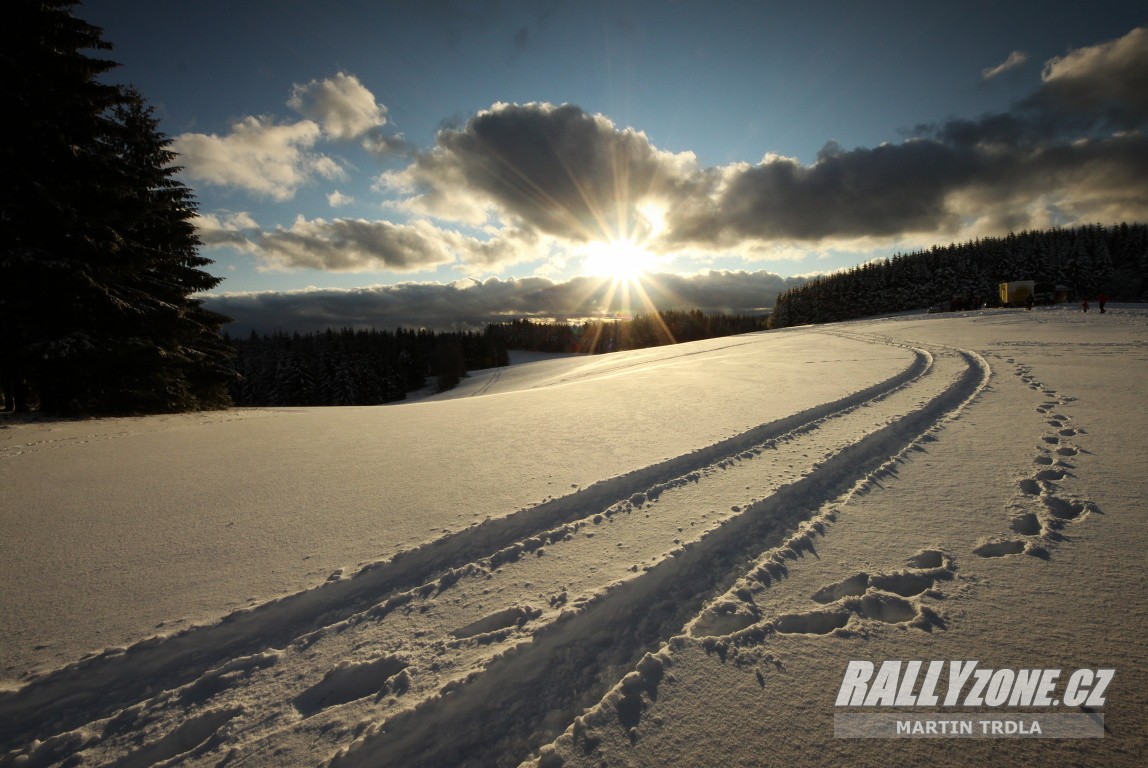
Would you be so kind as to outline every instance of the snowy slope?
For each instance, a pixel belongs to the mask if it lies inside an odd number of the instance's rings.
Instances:
[[[1148,311],[1118,307],[1102,317],[1053,308],[860,321],[603,356],[550,359],[472,375],[455,391],[408,404],[375,408],[254,410],[195,416],[16,425],[0,431],[0,477],[4,488],[0,644],[0,765],[466,765],[873,764],[977,765],[992,761],[1135,766],[1145,749],[1145,512],[1143,379],[1148,370]],[[834,739],[832,703],[846,663],[854,659],[973,659],[1003,667],[1114,667],[1104,739],[1003,741]]]

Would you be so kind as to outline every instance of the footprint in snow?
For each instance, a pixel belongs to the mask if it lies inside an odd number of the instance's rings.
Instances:
[[[1042,530],[1042,525],[1037,515],[1033,513],[1029,512],[1013,518],[1010,524],[1010,528],[1016,533],[1026,536],[1034,536],[1040,534]]]
[[[1042,489],[1037,479],[1030,478],[1026,478],[1018,481],[1018,486],[1022,492],[1028,495],[1039,495]]]
[[[984,543],[973,549],[973,553],[983,558],[998,557],[1022,553],[1026,548],[1026,543],[1021,540],[1002,540],[998,541],[992,541]]]
[[[1089,502],[1074,500],[1067,500],[1051,496],[1047,496],[1043,500],[1050,514],[1060,520],[1076,520],[1086,513],[1093,511],[1099,512],[1098,508]]]
[[[858,573],[838,582],[824,586],[811,596],[815,602],[839,605],[838,610],[824,610],[781,616],[774,620],[774,628],[780,633],[808,633],[825,634],[844,627],[851,616],[893,624],[908,624],[929,631],[935,626],[944,628],[945,624],[935,612],[908,599],[925,593],[934,588],[937,582],[953,579],[955,569],[953,562],[940,550],[923,550],[908,559],[909,569],[877,574]]]
[[[785,634],[827,634],[843,627],[848,623],[851,615],[849,611],[817,611],[801,614],[788,614],[777,617],[774,621],[774,626],[777,632]]]
[[[839,582],[825,586],[820,589],[812,595],[812,599],[816,602],[824,604],[835,602],[846,597],[863,595],[868,588],[870,576],[866,573],[859,573]]]

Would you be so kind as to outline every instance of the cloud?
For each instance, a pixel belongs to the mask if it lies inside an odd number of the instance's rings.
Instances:
[[[366,151],[378,158],[399,154],[410,154],[414,149],[402,135],[389,135],[382,129],[387,123],[387,107],[376,100],[372,92],[364,86],[356,76],[339,71],[334,77],[295,85],[286,105],[319,124],[326,138],[338,141],[358,140]]]
[[[423,221],[399,224],[383,220],[339,219],[328,221],[320,218],[309,220],[299,216],[289,229],[281,227],[261,235],[256,242],[256,251],[262,260],[273,267],[314,269],[340,272],[373,271],[415,272],[450,263],[455,259],[447,241],[451,233],[444,232]]]
[[[247,212],[222,212],[215,214],[196,214],[191,221],[196,229],[196,233],[206,248],[228,246],[247,251],[253,247],[251,238],[258,230],[258,226],[254,219]]]
[[[1148,28],[1141,27],[1116,40],[1072,51],[1066,56],[1050,59],[1043,68],[1041,89],[1022,105],[1049,118],[1065,120],[1075,127],[1081,120],[1093,120],[1113,130],[1139,130],[1148,120]]]
[[[770,155],[757,165],[725,166],[712,176],[709,192],[671,210],[666,239],[683,244],[743,248],[750,240],[829,243],[849,238],[904,238],[925,234],[957,238],[1003,233],[1011,229],[1098,221],[1142,220],[1148,217],[1148,194],[1143,181],[1148,175],[1148,30],[1138,28],[1118,40],[1079,50],[1047,63],[1039,90],[1006,112],[915,128],[915,135],[902,143],[847,150],[829,142],[812,165]]]
[[[460,268],[470,272],[487,272],[494,271],[525,262],[536,261],[543,257],[548,250],[548,240],[531,231],[507,227],[495,230],[485,239],[455,235],[452,239],[452,246],[458,254],[461,261]]]
[[[327,197],[328,204],[332,207],[339,207],[353,203],[355,200],[353,196],[347,195],[337,190],[328,194]]]
[[[594,241],[629,239],[662,256],[682,251],[754,257],[783,243],[800,243],[832,248],[862,241],[891,243],[907,239],[1001,234],[1001,225],[1038,226],[1049,220],[1064,224],[1114,217],[1135,221],[1148,216],[1142,182],[1144,131],[1148,111],[1148,30],[1138,29],[1117,40],[1075,51],[1046,63],[1042,80],[1033,95],[1003,113],[918,127],[905,141],[847,150],[829,141],[812,164],[768,154],[759,163],[700,168],[691,153],[669,153],[655,147],[645,134],[567,104],[497,104],[471,118],[463,127],[440,130],[435,145],[404,169],[380,176],[378,190],[401,196],[398,209],[474,226],[495,221],[548,236],[570,248]],[[1023,62],[1025,56],[1018,52],[984,74],[991,77]],[[657,232],[643,213],[651,204],[663,212]]]
[[[540,258],[539,237],[532,233],[513,229],[497,230],[484,239],[437,227],[423,219],[401,224],[383,220],[305,218],[299,215],[290,227],[280,227],[268,232],[229,233],[235,243],[254,253],[265,265],[275,269],[312,269],[339,272],[378,272],[413,273],[453,264],[466,271],[482,272]],[[222,243],[224,235],[209,234]]]
[[[407,283],[351,289],[310,289],[287,292],[230,293],[206,297],[205,306],[236,319],[226,330],[236,336],[252,331],[312,331],[343,327],[393,328],[401,325],[444,329],[470,327],[522,317],[560,320],[607,316],[620,311],[647,311],[640,305],[625,303],[620,294],[598,278],[579,277],[561,283],[540,276],[514,279],[461,280],[453,283]],[[803,281],[766,272],[712,271],[688,275],[651,275],[647,291],[657,309],[698,308],[709,311],[752,313],[773,305],[777,293]]]
[[[227,135],[185,133],[171,141],[171,149],[179,154],[178,162],[189,179],[246,190],[280,201],[291,200],[299,188],[317,177],[329,179],[347,179],[343,164],[327,155],[312,150],[322,140],[346,141],[358,139],[364,149],[377,157],[410,152],[410,147],[401,135],[388,136],[384,131],[387,110],[355,76],[340,72],[333,77],[294,86],[288,105],[307,118],[293,123],[280,123],[269,117],[248,117],[234,124]]]
[[[602,115],[591,115],[572,105],[532,104],[520,105],[498,104],[472,117],[463,128],[439,131],[434,149],[421,155],[406,170],[386,175],[379,181],[385,189],[411,192],[410,208],[444,219],[477,224],[493,212],[512,221],[515,225],[575,242],[627,237],[642,218],[635,213],[642,202],[668,194],[687,181],[696,168],[696,159],[691,153],[673,154],[656,149],[642,132],[618,128]]]
[[[362,137],[361,145],[367,152],[380,159],[393,155],[412,155],[416,149],[402,134],[388,135],[384,134],[379,128],[373,128]]]
[[[982,79],[987,80],[992,79],[1008,71],[1021,66],[1026,63],[1028,58],[1027,54],[1021,51],[1012,51],[1002,64],[982,70]]]
[[[671,215],[669,239],[684,244],[735,247],[748,241],[800,240],[813,241],[869,236],[896,237],[908,232],[939,229],[949,224],[953,214],[946,209],[945,200],[949,189],[964,183],[976,172],[976,157],[930,141],[911,141],[898,145],[842,151],[834,144],[827,145],[812,166],[786,158],[768,157],[760,164],[727,167],[714,182],[712,194],[680,207]]]
[[[376,102],[374,95],[353,75],[340,72],[333,77],[321,80],[313,80],[304,85],[296,84],[287,105],[304,116],[317,122],[326,134],[337,140],[351,140],[362,136],[372,129],[386,125],[387,108]]]
[[[316,123],[306,120],[291,124],[277,124],[265,117],[248,117],[232,125],[230,134],[224,136],[190,133],[181,134],[171,142],[171,149],[179,155],[178,162],[184,175],[192,179],[222,186],[237,187],[281,201],[291,199],[298,188],[317,176],[329,179],[346,178],[341,165],[328,156],[310,151],[320,137],[320,128]]]

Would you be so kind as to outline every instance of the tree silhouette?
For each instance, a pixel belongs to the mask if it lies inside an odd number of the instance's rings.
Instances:
[[[229,350],[218,335],[225,317],[205,310],[193,295],[220,282],[201,268],[212,262],[196,253],[199,243],[191,221],[197,209],[191,191],[175,179],[174,155],[139,92],[99,80],[117,64],[84,53],[111,49],[98,28],[72,16],[73,0],[16,0],[9,4],[0,50],[0,77],[13,128],[0,151],[6,183],[0,188],[0,372],[6,408],[56,413],[173,411],[226,405]]]

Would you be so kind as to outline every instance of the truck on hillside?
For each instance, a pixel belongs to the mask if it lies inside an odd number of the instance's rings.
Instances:
[[[1038,282],[1031,280],[1021,280],[999,283],[999,300],[1002,306],[1009,307],[1016,307],[1027,306],[1030,296],[1033,304],[1055,304],[1067,302],[1069,290],[1066,286],[1045,282]]]
[[[1009,307],[1018,307],[1025,306],[1030,296],[1034,298],[1036,282],[1032,280],[1020,280],[1000,283],[998,288],[999,292],[999,299],[1002,306]]]

